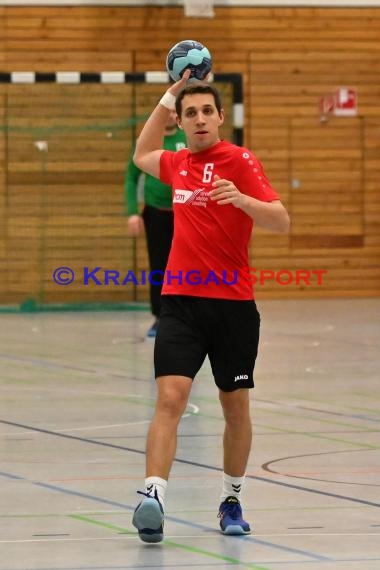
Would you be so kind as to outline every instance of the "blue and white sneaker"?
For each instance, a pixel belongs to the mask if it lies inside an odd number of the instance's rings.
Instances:
[[[145,495],[145,497],[137,507],[134,512],[132,523],[138,530],[139,536],[142,541],[149,543],[157,543],[163,541],[163,533],[164,513],[163,508],[158,498],[156,489],[153,497],[150,493],[138,491],[139,494]]]
[[[220,518],[220,525],[222,533],[228,535],[243,535],[250,534],[251,530],[249,525],[242,517],[242,509],[239,500],[233,496],[229,496],[220,504],[218,517]]]

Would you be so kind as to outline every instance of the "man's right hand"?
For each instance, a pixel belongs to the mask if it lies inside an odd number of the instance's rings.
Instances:
[[[128,232],[131,237],[137,237],[142,234],[144,233],[144,226],[142,217],[139,215],[133,215],[129,216],[127,221],[128,225]]]

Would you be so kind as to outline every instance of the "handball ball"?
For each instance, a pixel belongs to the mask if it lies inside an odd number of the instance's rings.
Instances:
[[[174,45],[168,53],[166,61],[166,68],[171,78],[175,81],[179,81],[186,69],[190,69],[191,73],[189,81],[204,80],[211,70],[212,66],[212,58],[208,49],[198,41],[190,40],[184,40]]]

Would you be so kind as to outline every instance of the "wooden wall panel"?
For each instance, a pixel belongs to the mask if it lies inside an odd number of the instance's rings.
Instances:
[[[207,45],[214,56],[214,72],[241,72],[244,78],[245,142],[263,162],[267,174],[291,212],[293,225],[289,236],[278,236],[257,228],[251,246],[251,267],[273,271],[328,270],[322,285],[296,283],[281,287],[275,279],[255,288],[259,297],[275,298],[378,295],[380,290],[380,109],[379,102],[380,40],[380,10],[376,8],[215,8],[215,18],[209,20],[185,18],[181,7],[22,7],[0,7],[0,70],[5,71],[134,71],[163,70],[168,48],[181,39],[194,37]],[[0,304],[23,301],[30,296],[45,302],[148,300],[148,287],[84,286],[78,281],[68,288],[55,286],[50,276],[56,265],[72,265],[76,272],[91,264],[128,271],[135,262],[139,272],[147,267],[145,239],[132,240],[127,237],[123,198],[124,167],[134,137],[163,89],[122,86],[60,88],[46,85],[8,86],[0,83]],[[359,118],[337,118],[321,123],[318,112],[318,99],[333,92],[337,86],[355,86],[359,95]],[[38,140],[49,143],[46,155],[35,146]],[[141,119],[126,127],[134,99],[133,115]]]

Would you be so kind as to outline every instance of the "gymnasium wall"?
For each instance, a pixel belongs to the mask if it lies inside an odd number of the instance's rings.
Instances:
[[[214,56],[214,72],[238,72],[244,75],[245,142],[263,162],[268,176],[292,214],[291,234],[281,237],[257,228],[251,247],[251,267],[273,271],[290,270],[295,278],[286,286],[273,279],[256,288],[258,298],[288,298],[374,296],[380,293],[380,80],[380,8],[236,8],[216,7],[214,19],[184,18],[182,7],[0,7],[0,71],[127,71],[163,70],[167,49],[181,39],[194,38],[206,44]],[[31,297],[44,302],[147,300],[147,287],[84,287],[77,283],[63,288],[52,283],[51,272],[56,265],[103,265],[115,270],[127,267],[136,251],[140,269],[147,266],[144,240],[128,239],[123,204],[123,181],[125,162],[136,130],[122,130],[112,143],[111,152],[105,153],[106,134],[86,132],[59,137],[49,150],[49,162],[43,161],[32,143],[34,128],[43,125],[51,109],[70,105],[64,94],[42,85],[16,87],[0,83],[0,305],[24,302]],[[73,130],[92,121],[105,126],[108,119],[123,118],[128,99],[132,97],[131,87],[117,86],[99,97],[90,86],[78,86],[76,112],[69,123]],[[318,100],[343,85],[357,88],[360,114],[356,117],[333,117],[321,123],[318,109]],[[296,271],[327,270],[320,285],[315,274],[310,275],[309,284],[295,281]],[[41,261],[41,237],[50,254]],[[146,99],[136,111],[142,115],[148,110]],[[98,228],[98,241],[93,242],[94,227]],[[28,132],[21,129],[27,121]]]

